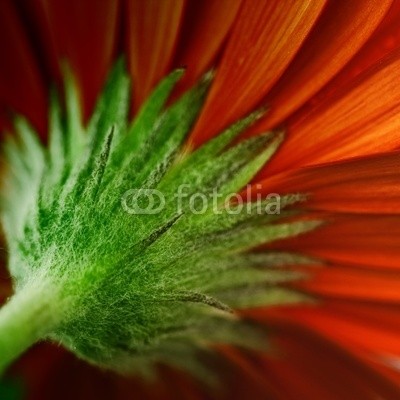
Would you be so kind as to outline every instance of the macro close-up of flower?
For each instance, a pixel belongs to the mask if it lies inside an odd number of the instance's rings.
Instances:
[[[0,0],[1,255],[0,278],[0,400],[125,400],[129,399],[236,400],[400,400],[400,0]]]

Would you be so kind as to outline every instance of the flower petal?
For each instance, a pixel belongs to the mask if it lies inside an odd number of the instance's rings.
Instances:
[[[179,83],[179,92],[181,93],[194,83],[207,68],[208,68],[223,44],[233,24],[243,0],[204,0],[200,2],[188,2],[178,44],[177,53],[173,64],[177,67],[185,67],[186,71],[184,77]]]
[[[364,44],[374,31],[391,5],[392,0],[382,1],[378,3],[374,0],[366,0],[351,2],[344,0],[340,0],[329,3],[301,50],[277,84],[268,96],[267,102],[270,106],[268,113],[257,128],[263,130],[268,130],[281,121],[303,104],[336,74]]]
[[[133,103],[134,111],[144,101],[156,83],[164,77],[169,71],[177,43],[178,34],[180,29],[185,4],[185,0],[160,1],[156,0],[131,0],[126,2],[127,32],[127,51],[130,70],[133,78],[134,92],[134,99]]]
[[[11,283],[8,278],[6,280],[3,276],[7,276],[5,271],[2,266],[0,268],[0,295],[0,304],[3,304],[6,300],[12,293],[11,287]]]
[[[400,235],[400,216],[362,215],[336,215],[330,217],[327,223],[321,227],[303,235],[271,244],[270,247],[281,250],[300,252],[330,262],[357,266],[369,269],[379,269],[396,270],[400,269],[400,248],[397,243]],[[315,215],[316,219],[321,218]],[[326,215],[322,219],[327,219]]]
[[[0,103],[0,132],[11,131],[12,129],[12,125],[8,115],[7,110],[8,106],[4,105]]]
[[[398,308],[390,308],[386,306],[369,304],[355,303],[328,302],[325,304],[312,307],[285,308],[268,311],[266,314],[278,316],[279,311],[284,313],[287,320],[307,327],[338,343],[344,344],[348,347],[363,348],[372,354],[378,355],[383,354],[389,354],[396,355],[400,354],[400,341],[397,339],[400,332],[400,327],[398,323]]]
[[[239,349],[230,347],[226,347],[220,350],[220,351],[230,364],[236,368],[236,375],[240,374],[241,378],[239,381],[233,376],[229,383],[229,386],[226,390],[227,394],[226,398],[230,399],[235,398],[243,398],[264,399],[285,400],[285,397],[282,396],[275,386],[265,375],[266,370],[258,368],[258,366],[254,365],[254,360],[259,357],[253,353],[251,358],[243,351]],[[247,383],[244,386],[243,381]]]
[[[400,83],[400,52],[396,52],[358,77],[356,81],[342,88],[339,92],[327,97],[324,102],[315,107],[300,111],[288,124],[288,135],[280,150],[264,171],[263,175],[279,172],[286,169],[343,159],[356,156],[380,153],[397,148],[400,144],[400,91],[396,89]]]
[[[276,373],[283,390],[287,392],[289,399],[303,398],[308,399],[327,399],[335,400],[339,398],[351,400],[356,399],[373,399],[380,398],[395,399],[399,389],[398,385],[377,372],[371,365],[366,362],[365,357],[359,357],[353,348],[348,348],[328,334],[322,334],[317,330],[313,331],[313,323],[309,319],[305,322],[292,318],[291,309],[280,309],[276,314],[289,312],[287,323],[278,318],[276,335],[277,346],[283,350],[281,360],[265,360],[270,368],[274,382]],[[353,334],[349,326],[346,332],[349,336]],[[287,324],[292,320],[297,326]],[[328,328],[337,332],[333,325]],[[281,320],[284,328],[279,328]],[[352,338],[357,339],[356,334]]]
[[[307,202],[298,205],[307,209],[324,211],[358,213],[398,214],[400,211],[398,206],[400,202],[400,152],[396,151],[390,153],[382,154],[345,161],[293,170],[276,175],[259,183],[265,193],[274,192],[284,194],[300,192],[310,194]]]
[[[198,144],[213,136],[226,126],[253,109],[282,74],[299,49],[323,8],[326,0],[305,1],[301,0],[287,1],[268,1],[248,1],[244,3],[229,39],[218,69],[217,74],[199,121],[191,136],[193,143]]]
[[[324,297],[338,299],[350,300],[371,301],[383,303],[392,303],[400,305],[400,279],[397,272],[379,271],[367,271],[349,267],[328,265],[330,267],[314,268],[310,273],[310,269],[305,271],[311,275],[311,279],[305,279],[295,283],[292,286],[303,291]]]
[[[82,91],[85,117],[89,117],[97,97],[111,65],[116,43],[116,30],[119,5],[119,1],[109,0],[104,0],[100,2],[93,0],[82,1],[78,0],[41,0],[35,4],[37,17],[43,19],[38,23],[45,25],[41,27],[42,35],[50,34],[50,37],[43,37],[46,47],[48,62],[52,66],[56,79],[61,73],[53,68],[60,68],[59,62],[65,58],[73,70]]]
[[[15,111],[24,115],[31,121],[41,134],[44,134],[47,128],[47,102],[43,79],[40,72],[38,64],[31,49],[27,34],[21,22],[13,1],[5,0],[0,3],[0,51],[2,55],[2,60],[0,63],[0,99],[1,113],[5,116],[8,111]]]
[[[310,103],[310,107],[314,107],[325,100],[328,95],[332,95],[343,87],[350,84],[355,78],[389,54],[397,51],[400,47],[400,26],[398,22],[400,17],[400,0],[394,0],[392,6],[377,29],[367,42],[345,67],[332,79],[324,89],[315,95]]]

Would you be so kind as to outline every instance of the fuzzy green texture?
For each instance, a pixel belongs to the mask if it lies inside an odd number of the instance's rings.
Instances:
[[[79,96],[71,75],[67,74],[65,111],[55,93],[51,96],[49,148],[43,146],[27,122],[19,117],[16,124],[19,135],[6,141],[6,155],[9,168],[5,182],[2,217],[9,250],[9,269],[14,280],[16,296],[38,287],[44,293],[39,304],[51,313],[31,335],[34,340],[48,338],[61,344],[89,362],[124,373],[137,372],[150,373],[156,362],[165,363],[184,368],[200,376],[208,374],[198,354],[212,352],[212,344],[223,343],[253,347],[265,341],[263,330],[237,316],[231,309],[261,305],[302,301],[302,295],[278,287],[278,283],[300,278],[298,274],[279,268],[287,263],[310,262],[297,255],[253,250],[256,246],[302,233],[316,227],[318,222],[280,222],[281,218],[290,214],[258,214],[256,205],[245,205],[243,213],[230,214],[224,206],[225,197],[242,189],[274,153],[282,140],[282,133],[269,133],[230,145],[236,137],[263,114],[262,110],[249,115],[195,151],[189,152],[183,144],[201,109],[212,77],[208,75],[170,107],[164,105],[183,71],[175,71],[162,81],[130,124],[128,117],[130,82],[122,61],[116,64],[87,127],[81,123]],[[161,212],[153,214],[134,214],[120,204],[128,190],[137,194],[129,199],[144,207],[147,190],[157,190],[164,196],[165,204]],[[195,193],[208,195],[218,190],[218,212],[209,208],[202,214],[192,212],[190,207],[202,205],[189,203]],[[305,199],[300,194],[281,197],[281,209]],[[176,196],[183,184],[186,193],[178,209]],[[273,201],[267,199],[262,204],[264,210]],[[3,335],[0,323],[0,348]]]

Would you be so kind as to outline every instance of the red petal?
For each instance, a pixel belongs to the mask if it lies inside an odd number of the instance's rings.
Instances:
[[[314,333],[314,325],[307,320],[305,322],[295,319],[295,321],[301,328],[294,326],[288,326],[283,313],[288,312],[288,320],[293,320],[290,309],[275,310],[284,317],[278,319],[276,332],[273,336],[282,352],[280,359],[265,359],[265,363],[272,375],[270,379],[281,384],[282,390],[287,394],[289,399],[339,399],[373,399],[380,398],[395,399],[400,386],[381,374],[366,361],[366,356],[362,357],[352,349],[337,343],[330,335]],[[346,329],[349,336],[353,333],[350,329]],[[281,322],[284,327],[279,327]]]
[[[217,133],[224,127],[252,109],[262,99],[284,71],[297,52],[316,20],[325,5],[325,0],[318,0],[307,2],[296,0],[290,2],[266,0],[267,1],[246,1],[240,11],[218,68],[217,74],[199,121],[192,135],[193,142],[199,144]]]
[[[400,145],[400,91],[396,89],[400,83],[400,52],[397,52],[367,71],[349,86],[344,87],[337,93],[327,98],[324,103],[309,109],[303,110],[290,121],[288,128],[288,136],[277,155],[265,169],[264,174],[276,172],[291,168],[343,159],[356,156],[374,154],[395,149]]]
[[[374,0],[365,0],[357,1],[340,0],[329,3],[324,12],[297,56],[268,97],[267,102],[270,108],[266,117],[257,128],[261,130],[268,130],[288,116],[306,101],[331,79],[350,59],[361,47],[371,35],[381,21],[391,4],[392,0],[382,1],[378,3]]]
[[[2,133],[6,131],[11,131],[12,129],[12,124],[9,118],[9,116],[6,110],[7,110],[7,106],[6,105],[0,104],[0,133]],[[1,87],[1,82],[0,85]]]
[[[341,266],[330,266],[328,267],[315,268],[311,271],[305,271],[311,275],[311,279],[305,279],[294,284],[293,287],[315,294],[325,297],[339,299],[369,301],[388,303],[400,304],[400,279],[397,272],[379,271],[367,271]]]
[[[119,1],[109,0],[96,1],[92,0],[83,1],[79,0],[40,0],[40,3],[35,3],[37,17],[44,19],[38,22],[44,24],[41,28],[43,35],[50,34],[50,38],[44,36],[48,61],[54,68],[59,68],[58,62],[65,58],[71,66],[82,90],[85,116],[89,116],[111,65],[116,43],[116,30],[119,5]],[[60,71],[52,71],[58,76]]]
[[[294,251],[308,254],[333,263],[348,264],[368,268],[377,268],[398,270],[400,266],[400,248],[398,244],[398,239],[400,235],[400,216],[365,215],[361,216],[351,215],[336,215],[323,226],[303,235],[282,241],[273,243],[271,247],[288,251]],[[315,219],[321,219],[317,215]],[[325,215],[322,220],[326,219]]]
[[[309,194],[308,200],[298,206],[314,210],[340,212],[394,214],[399,213],[400,195],[400,152],[395,152],[324,165],[293,170],[279,174],[260,182],[265,192],[274,192],[282,194],[301,192]]]
[[[243,398],[284,400],[288,400],[281,395],[275,386],[274,383],[269,380],[264,369],[257,368],[252,362],[257,356],[253,355],[252,359],[249,359],[244,352],[235,348],[224,346],[226,347],[220,349],[220,353],[227,359],[230,364],[236,367],[236,374],[240,374],[241,379],[238,381],[234,376],[226,391],[229,395],[225,397],[229,399],[239,399]]]
[[[10,277],[9,279],[8,274],[6,271],[6,268],[2,265],[0,265],[0,307],[12,293]]]
[[[358,349],[363,348],[375,356],[386,354],[396,355],[400,354],[400,343],[399,339],[400,327],[398,320],[399,312],[398,307],[390,308],[386,306],[382,306],[358,303],[338,303],[333,302],[311,307],[288,307],[266,311],[266,315],[280,319],[284,318],[288,322],[295,323],[306,327],[350,348]]]
[[[348,378],[352,375],[359,383],[353,382],[350,387],[366,390],[370,393],[376,392],[373,398],[378,394],[384,398],[395,399],[394,394],[399,392],[399,381],[393,378],[397,376],[394,370],[390,371],[389,363],[384,363],[391,357],[397,357],[400,347],[398,336],[400,332],[400,326],[398,322],[399,308],[371,304],[334,302],[329,302],[312,306],[278,307],[250,311],[246,314],[260,321],[265,321],[276,333],[274,341],[281,350],[282,354],[277,360],[267,359],[268,364],[272,364],[275,371],[283,368],[303,377],[309,382],[323,382],[324,388]],[[292,345],[288,340],[298,344],[304,354],[301,358],[291,352]],[[312,379],[313,371],[318,374],[322,373],[319,379]],[[329,393],[336,393],[335,386],[330,388]],[[367,398],[363,396],[354,396],[349,398]]]
[[[127,50],[130,70],[133,78],[134,92],[134,109],[135,111],[151,91],[154,85],[169,72],[176,46],[185,4],[185,0],[160,1],[158,0],[129,0],[127,3]]]
[[[193,84],[207,68],[209,68],[211,63],[220,49],[230,30],[243,0],[202,0],[188,3],[179,39],[178,48],[174,63],[175,67],[186,67],[186,71],[182,80],[179,84],[179,92],[183,91]]]
[[[1,114],[5,115],[7,111],[15,111],[26,116],[43,135],[47,128],[47,100],[42,77],[40,73],[37,61],[34,56],[25,30],[16,11],[14,2],[8,0],[0,1],[0,50],[2,57],[0,64],[0,98]]]
[[[350,84],[355,78],[389,54],[397,51],[400,47],[400,24],[398,23],[400,16],[400,0],[395,0],[392,6],[377,30],[368,41],[339,74],[332,79],[326,87],[315,96],[310,103],[309,107],[313,107],[325,101],[326,97],[330,96],[334,93],[339,91],[343,87]]]

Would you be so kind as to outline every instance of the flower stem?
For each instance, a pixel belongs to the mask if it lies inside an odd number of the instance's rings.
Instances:
[[[50,291],[43,282],[39,285],[30,285],[17,292],[0,310],[0,376],[4,373],[5,369],[19,356],[33,344],[50,333],[57,323],[57,317],[55,296],[57,292],[56,290]]]

